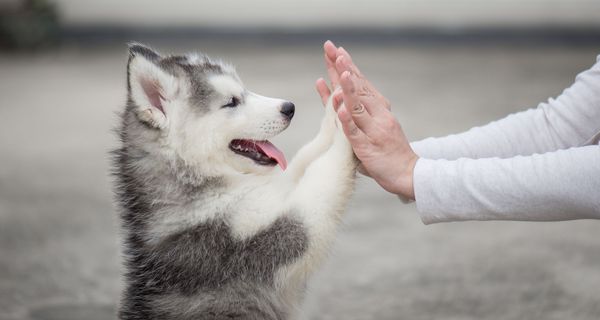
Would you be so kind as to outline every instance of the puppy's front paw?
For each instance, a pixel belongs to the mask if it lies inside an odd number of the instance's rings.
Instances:
[[[343,151],[340,151],[354,158],[354,153],[351,145],[343,130],[343,128],[341,122],[337,116],[337,113],[334,122],[336,127],[335,130],[334,139],[334,143],[337,147],[339,149]]]
[[[337,125],[336,121],[338,117],[333,107],[332,101],[331,98],[325,107],[325,113],[321,126],[321,130],[330,134],[333,134],[335,130]]]

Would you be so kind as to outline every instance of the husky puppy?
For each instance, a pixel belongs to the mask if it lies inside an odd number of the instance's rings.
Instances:
[[[128,97],[119,131],[121,146],[114,152],[115,190],[120,207],[124,235],[125,283],[119,314],[120,319],[287,319],[297,318],[307,278],[324,255],[333,238],[342,213],[353,189],[356,163],[352,150],[343,133],[330,101],[317,136],[300,150],[288,167],[283,153],[267,140],[287,129],[294,114],[294,106],[291,102],[259,95],[246,89],[232,66],[201,55],[179,55],[163,56],[141,44],[131,44],[127,72]]]

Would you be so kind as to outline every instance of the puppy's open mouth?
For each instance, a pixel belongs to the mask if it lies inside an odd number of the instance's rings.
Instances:
[[[237,139],[230,142],[229,147],[235,153],[251,159],[260,165],[273,166],[277,164],[285,171],[287,164],[284,154],[276,147],[268,141],[261,141],[241,139]]]

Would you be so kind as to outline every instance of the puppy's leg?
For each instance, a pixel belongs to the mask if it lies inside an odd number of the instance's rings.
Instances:
[[[289,205],[290,211],[298,216],[305,226],[308,239],[308,247],[304,253],[296,262],[281,269],[277,276],[284,298],[291,306],[302,300],[302,294],[307,278],[325,255],[330,244],[334,240],[335,231],[347,201],[353,189],[355,173],[357,165],[352,149],[341,129],[339,122],[336,127],[337,116],[331,105],[328,105],[321,132],[315,139],[301,151],[302,166],[298,165],[297,180],[293,185]]]
[[[358,162],[355,157],[352,148],[342,130],[341,124],[337,123],[331,147],[307,167],[305,174],[301,178],[293,194],[292,203],[292,208],[298,210],[306,225],[310,241],[310,246],[307,252],[306,271],[312,269],[310,265],[319,261],[334,238],[335,231],[348,200],[353,190],[356,170]],[[334,121],[338,121],[336,115]]]
[[[332,106],[332,100],[331,97],[325,108],[325,115],[321,124],[320,130],[316,137],[307,144],[302,147],[294,157],[284,174],[285,177],[290,179],[292,183],[297,183],[304,174],[306,169],[313,161],[324,153],[331,145],[336,130],[335,123],[337,116]]]

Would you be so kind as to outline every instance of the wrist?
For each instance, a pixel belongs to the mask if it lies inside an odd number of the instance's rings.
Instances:
[[[396,180],[396,184],[395,193],[399,196],[403,198],[411,200],[415,200],[414,183],[414,170],[419,157],[413,152],[405,163],[405,166],[399,176]]]

